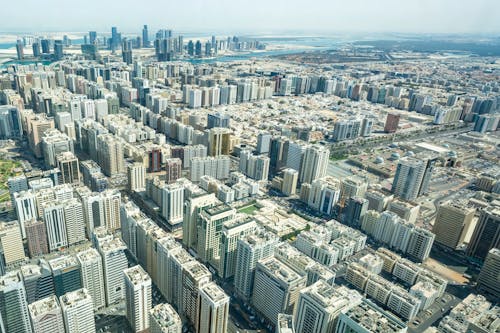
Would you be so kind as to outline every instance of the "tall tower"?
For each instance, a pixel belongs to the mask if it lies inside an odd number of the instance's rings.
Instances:
[[[300,171],[300,183],[311,183],[315,180],[322,177],[326,176],[327,169],[328,165],[330,152],[327,146],[317,145],[313,145],[308,147],[305,151],[302,167]]]
[[[288,169],[283,170],[283,178],[282,193],[288,196],[294,195],[296,192],[297,185],[298,179],[298,175],[299,175],[298,171],[290,168],[286,168]]]
[[[200,318],[197,322],[198,326],[196,332],[199,333],[227,333],[227,326],[229,311],[229,297],[215,282],[211,282],[201,287],[199,294],[199,308],[200,306],[199,314]]]
[[[254,291],[252,297],[252,302],[257,310],[261,313],[271,322],[276,326],[279,313],[284,313],[292,314],[293,310],[301,289],[305,287],[306,277],[298,274],[293,269],[274,257],[270,257],[259,261],[256,268],[254,284]]]
[[[128,267],[128,261],[125,254],[126,246],[119,238],[111,238],[113,239],[103,241],[99,244],[98,249],[103,259],[104,276],[105,282],[106,305],[109,306],[118,302],[124,298],[124,283],[123,270]]]
[[[60,333],[65,333],[64,322],[61,308],[56,296],[54,295],[34,302],[28,305],[29,310],[34,333],[43,333],[47,332]]]
[[[60,302],[63,314],[64,322],[67,332],[92,333],[96,332],[94,317],[92,297],[86,289],[79,289],[68,293],[67,293],[60,297]]]
[[[184,245],[195,250],[197,246],[197,225],[199,212],[202,208],[212,206],[218,201],[213,193],[208,194],[204,192],[200,195],[191,197],[186,200],[185,206],[185,210],[183,224],[183,236],[182,241]]]
[[[118,173],[124,173],[125,171],[123,145],[120,139],[115,138],[115,136],[111,134],[101,134],[97,136],[98,149],[97,151],[99,164],[102,168],[104,174],[108,176],[112,176]]]
[[[130,192],[140,192],[146,190],[146,169],[143,164],[144,163],[136,162],[127,166],[127,170],[128,180],[128,188]]]
[[[151,286],[151,279],[141,266],[138,265],[124,270],[126,301],[126,316],[128,321],[135,332],[147,332],[150,326],[149,317],[149,313],[151,310],[152,305]]]
[[[18,192],[13,193],[13,199],[15,206],[18,222],[19,220],[19,225],[23,239],[27,237],[25,227],[25,222],[32,220],[37,219],[38,215],[37,209],[35,201],[35,193],[31,190]]]
[[[167,220],[169,224],[173,226],[178,224],[183,221],[184,206],[184,188],[181,184],[177,183],[166,185],[161,188],[161,215]]]
[[[279,243],[279,238],[273,233],[260,229],[254,234],[249,235],[238,240],[237,249],[237,255],[235,272],[234,283],[235,288],[238,294],[248,299],[249,299],[253,291],[255,269],[258,261],[262,259],[267,258],[273,255],[275,246]]]
[[[142,47],[145,48],[150,47],[149,35],[148,26],[146,25],[144,25],[142,31]]]
[[[64,214],[64,206],[61,202],[57,203],[52,201],[53,202],[47,202],[43,204],[43,218],[46,225],[48,241],[49,251],[54,251],[60,248],[69,246],[68,245],[67,231]]]
[[[152,309],[149,314],[150,322],[150,333],[182,333],[182,322],[180,317],[175,310],[169,303],[163,303],[159,304]]]
[[[0,326],[3,332],[26,332],[31,333],[32,331],[29,318],[28,305],[26,299],[26,295],[25,288],[18,272],[10,272],[0,277]]]
[[[64,152],[56,156],[57,165],[61,172],[62,182],[64,184],[80,184],[80,174],[78,158],[71,152]]]
[[[361,296],[356,291],[352,291],[352,295],[345,295],[334,287],[322,280],[320,280],[310,286],[301,290],[295,312],[295,327],[297,332],[308,333],[326,333],[335,331],[336,318],[342,313],[355,306],[361,302]]]
[[[466,236],[472,226],[472,222],[475,212],[475,208],[467,206],[466,202],[456,202],[450,201],[439,205],[434,225],[432,230],[436,236],[435,241],[450,248],[455,249],[463,243]]]
[[[236,211],[229,206],[224,204],[216,206],[203,208],[200,213],[200,226],[198,229],[198,250],[197,252],[203,262],[216,263],[220,256],[220,244],[222,232],[222,226],[224,222],[234,219]]]
[[[492,206],[493,207],[484,208],[481,212],[479,220],[472,236],[467,250],[467,254],[472,257],[476,258],[483,261],[487,255],[489,250],[493,248],[500,248],[500,207]]]
[[[180,158],[170,158],[165,161],[166,176],[166,182],[170,184],[174,182],[178,179],[182,177],[182,162]]]
[[[104,224],[107,230],[112,231],[120,228],[120,212],[121,196],[120,192],[116,189],[109,189],[102,192],[101,193],[102,202],[103,206],[104,218]]]
[[[0,223],[0,244],[3,251],[3,263],[7,266],[15,264],[22,263],[26,258],[25,254],[22,240],[19,225],[14,221],[10,222],[4,222]]]
[[[481,290],[485,291],[493,296],[498,300],[500,297],[500,279],[499,275],[500,269],[500,249],[494,248],[489,251],[482,268],[478,278],[478,285]]]
[[[392,192],[397,196],[408,201],[413,201],[420,195],[422,186],[426,172],[426,163],[422,160],[414,158],[404,158],[399,161],[392,186]]]
[[[104,283],[102,259],[101,256],[97,250],[93,248],[89,248],[89,249],[79,252],[76,256],[80,264],[81,268],[82,281],[83,287],[87,289],[92,298],[95,310],[98,310],[106,305],[105,298]]]
[[[80,266],[76,258],[70,255],[60,256],[48,262],[51,268],[52,272],[55,292],[56,296],[61,296],[66,293],[77,290],[82,288],[81,277],[81,271]]]

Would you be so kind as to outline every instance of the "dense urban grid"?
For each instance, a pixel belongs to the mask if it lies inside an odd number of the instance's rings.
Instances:
[[[178,333],[274,332],[281,333],[420,332],[433,333],[500,333],[500,134],[500,58],[463,53],[370,48],[350,43],[334,50],[288,51],[262,39],[235,36],[188,38],[164,28],[153,34],[145,24],[139,37],[122,35],[114,26],[109,34],[90,32],[77,41],[33,35],[21,36],[15,45],[17,60],[4,63],[0,75],[0,328],[4,333],[125,332]]]

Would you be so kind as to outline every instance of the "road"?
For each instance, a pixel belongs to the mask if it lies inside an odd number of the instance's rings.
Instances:
[[[454,307],[458,304],[461,300],[448,293],[445,293],[442,298],[438,300],[426,310],[422,312],[408,324],[408,333],[421,333],[443,317]],[[415,321],[419,321],[417,325],[413,325],[417,322]]]

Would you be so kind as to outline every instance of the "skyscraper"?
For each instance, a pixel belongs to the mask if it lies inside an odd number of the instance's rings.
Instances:
[[[66,332],[93,333],[96,331],[94,317],[92,297],[86,289],[80,289],[66,293],[59,298],[63,314],[64,324],[66,328]]]
[[[79,252],[76,256],[80,264],[83,288],[87,289],[92,299],[95,311],[104,307],[106,303],[104,287],[103,266],[101,256],[97,250],[93,248],[89,248],[89,249]]]
[[[44,222],[37,220],[31,220],[25,223],[26,233],[28,244],[28,250],[31,257],[35,257],[40,255],[49,253],[49,246],[47,242],[47,230]]]
[[[77,260],[74,256],[68,255],[60,256],[48,262],[52,271],[55,292],[56,296],[61,296],[69,292],[77,290],[82,288],[81,273],[81,269],[79,264]]]
[[[172,183],[174,184],[164,185],[161,189],[161,215],[166,219],[169,224],[173,226],[178,224],[183,221],[184,206],[184,187],[179,183]]]
[[[174,182],[178,179],[182,177],[182,160],[179,158],[170,158],[165,161],[166,177],[166,182],[170,184]]]
[[[297,332],[308,333],[326,333],[334,331],[338,316],[343,312],[347,311],[361,302],[361,296],[357,292],[353,290],[351,295],[345,295],[336,288],[321,280],[320,280],[312,285],[300,291],[300,295],[296,306],[295,315],[295,327]]]
[[[24,58],[24,46],[22,40],[17,40],[16,45],[17,59],[19,60],[23,60]]]
[[[106,305],[109,306],[118,302],[124,298],[124,281],[123,272],[128,266],[128,261],[125,253],[126,247],[124,243],[118,238],[114,238],[104,241],[98,245],[98,249],[103,259],[103,264],[105,284]]]
[[[128,187],[129,191],[134,192],[132,191],[139,192],[146,190],[146,169],[143,164],[144,163],[136,162],[127,166],[127,170],[128,180]]]
[[[257,145],[256,149],[258,154],[268,154],[270,150],[271,138],[272,138],[271,134],[263,132],[262,132],[258,134],[257,139]]]
[[[439,205],[432,231],[436,236],[435,241],[454,250],[463,243],[467,234],[472,226],[472,221],[476,210],[470,206],[467,206],[467,203],[462,201],[457,202],[455,201],[449,201],[440,205]]]
[[[78,158],[71,152],[67,151],[69,152],[64,152],[57,155],[56,157],[57,167],[61,170],[62,183],[67,184],[80,184],[80,174]]]
[[[392,187],[392,192],[397,196],[405,200],[412,201],[416,199],[419,196],[426,193],[428,184],[432,175],[433,167],[435,161],[431,159],[425,160],[415,158],[407,157],[401,159],[398,164]]]
[[[209,147],[208,152],[210,156],[229,155],[231,151],[231,130],[227,128],[213,127],[215,128],[210,129],[209,134]]]
[[[145,48],[150,47],[149,35],[148,26],[146,25],[144,25],[142,31],[142,47]]]
[[[26,258],[19,226],[15,221],[9,222],[0,222],[0,248],[2,249],[2,253],[0,255],[4,265],[8,266],[16,264],[22,263]]]
[[[40,259],[38,264],[27,264],[22,266],[20,270],[26,292],[26,296],[28,303],[32,303],[36,301],[47,297],[54,294],[53,278],[50,266],[48,265],[47,261]]]
[[[222,227],[224,222],[234,219],[236,211],[228,205],[222,204],[212,207],[206,207],[201,210],[199,217],[200,220],[198,230],[198,248],[197,252],[203,262],[209,262],[215,264],[220,257],[220,245],[222,233]]]
[[[300,290],[305,287],[306,277],[300,275],[281,261],[273,257],[269,257],[258,262],[256,267],[254,285],[254,291],[252,295],[252,302],[257,310],[266,317],[269,321],[275,325],[277,324],[278,314],[283,313],[291,314],[298,299]]]
[[[48,332],[59,333],[65,333],[64,322],[61,308],[56,296],[53,295],[34,302],[28,305],[31,320],[33,329],[33,333],[44,333]]]
[[[111,176],[116,174],[125,172],[124,156],[123,149],[123,145],[120,139],[116,138],[111,134],[102,134],[97,137],[98,148],[97,151],[99,164],[104,172],[107,176]]]
[[[25,288],[18,272],[8,272],[8,273],[0,277],[0,326],[3,332],[22,332],[31,333],[32,331],[30,323],[28,307],[26,296]]]
[[[128,321],[135,332],[144,332],[148,331],[150,326],[149,315],[152,306],[151,283],[151,279],[141,266],[137,265],[123,271],[125,282],[126,306],[126,316]]]
[[[150,333],[182,333],[182,323],[181,319],[175,310],[170,304],[166,303],[161,303],[152,308],[149,314],[150,326]]]
[[[248,299],[251,297],[253,289],[255,269],[258,261],[262,259],[267,258],[273,255],[275,246],[279,243],[279,238],[274,234],[261,229],[260,229],[253,234],[251,234],[238,240],[237,249],[237,255],[234,282],[235,289],[239,295]]]
[[[492,295],[496,299],[500,299],[500,274],[499,276],[500,269],[500,249],[496,248],[492,248],[488,253],[485,260],[480,272],[478,279],[478,285],[480,289]]]
[[[322,178],[326,175],[329,159],[330,151],[326,146],[318,145],[313,145],[306,148],[303,161],[299,179],[301,183],[311,183],[317,179]]]
[[[222,227],[222,232],[220,248],[220,258],[218,272],[219,276],[227,279],[228,278],[234,276],[236,268],[237,254],[237,248],[238,240],[254,232],[258,225],[251,219],[237,219],[235,220],[230,220],[224,223]]]
[[[389,113],[387,116],[384,128],[384,131],[387,133],[394,133],[397,131],[399,123],[400,117],[400,115],[395,113]]]
[[[218,200],[213,193],[208,194],[204,192],[199,195],[193,196],[187,199],[185,203],[185,212],[183,218],[183,236],[182,240],[183,244],[189,248],[196,250],[198,242],[197,241],[198,237],[197,232],[197,228],[199,213],[204,207],[208,207],[214,205]]]
[[[481,261],[485,259],[491,248],[500,248],[500,208],[497,206],[492,206],[482,209],[481,211],[479,220],[469,243],[467,250],[467,255],[474,258],[481,260]]]
[[[201,287],[199,294],[199,320],[197,320],[197,326],[196,333],[227,333],[227,325],[229,313],[229,296],[214,282],[210,282]]]
[[[282,193],[288,196],[294,195],[296,192],[299,172],[295,170],[290,168],[286,168],[288,169],[283,170],[283,176]]]

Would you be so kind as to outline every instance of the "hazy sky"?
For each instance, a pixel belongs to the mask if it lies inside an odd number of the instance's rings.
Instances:
[[[0,23],[0,31],[108,31],[112,25],[116,25],[122,32],[139,32],[143,24],[148,24],[152,31],[162,28],[170,28],[177,31],[204,31],[234,33],[252,32],[263,33],[283,33],[289,31],[309,33],[329,32],[405,32],[442,33],[475,33],[479,32],[500,33],[500,0],[302,0],[119,0],[2,0],[0,10],[3,14]]]

